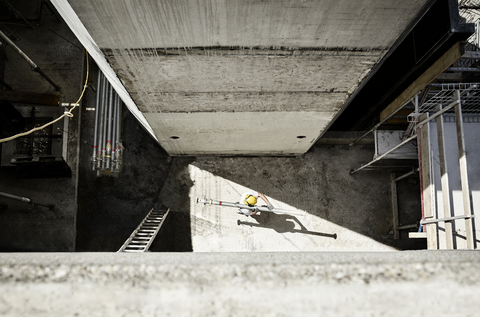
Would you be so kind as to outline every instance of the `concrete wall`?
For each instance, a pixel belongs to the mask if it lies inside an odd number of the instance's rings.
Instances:
[[[305,1],[297,3],[286,1],[221,1],[207,0],[198,2],[184,1],[83,1],[78,0],[68,1],[53,0],[56,6],[88,50],[93,50],[100,67],[128,94],[120,95],[130,109],[150,129],[169,155],[297,155],[305,153],[322,133],[347,99],[358,87],[427,2],[426,0],[392,1]]]
[[[69,132],[67,136],[68,150],[65,158],[72,172],[72,177],[31,178],[32,174],[36,174],[34,169],[31,173],[17,173],[14,166],[3,166],[0,170],[0,191],[15,195],[28,197],[43,203],[56,205],[54,212],[41,206],[36,206],[32,209],[28,204],[2,198],[0,202],[8,205],[8,208],[0,211],[0,251],[75,251],[76,226],[77,154],[78,140],[77,136],[80,125],[79,108],[73,111],[74,117],[69,119]],[[18,25],[8,25],[8,27],[19,40],[14,43],[35,62],[46,75],[62,88],[61,102],[74,103],[79,98],[83,84],[85,53],[80,44],[65,24],[45,10],[41,18],[41,25],[33,23],[34,28]],[[55,94],[55,89],[37,73],[32,71],[31,66],[9,46],[5,46],[6,55],[4,80],[16,91]],[[24,104],[16,105],[28,113],[35,106],[37,118],[45,115],[45,107],[49,107],[49,113],[55,108],[53,118],[57,118],[63,114],[65,108]],[[14,152],[7,151],[8,143],[3,152],[8,163]],[[25,12],[17,7],[20,13]],[[87,89],[86,96],[90,93]]]
[[[429,316],[475,316],[480,308],[479,294],[480,288],[480,254],[475,251],[433,252],[418,251],[414,252],[285,253],[281,252],[252,254],[242,253],[205,254],[155,253],[137,255],[108,253],[58,254],[0,254],[0,314],[7,316],[180,316],[387,316],[393,315],[406,316],[422,315]]]

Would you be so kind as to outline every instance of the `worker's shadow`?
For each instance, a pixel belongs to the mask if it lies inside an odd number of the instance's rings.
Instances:
[[[271,212],[261,212],[260,214],[249,216],[255,219],[258,223],[254,223],[246,221],[237,220],[237,225],[246,225],[252,227],[256,227],[269,228],[274,230],[279,233],[291,232],[292,233],[299,233],[320,236],[336,239],[337,235],[336,233],[332,234],[310,231],[299,221],[297,217],[291,215],[283,214],[278,214]],[[295,222],[300,226],[300,229],[295,229]]]

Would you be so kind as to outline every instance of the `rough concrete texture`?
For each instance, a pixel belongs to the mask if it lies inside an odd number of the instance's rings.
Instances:
[[[75,0],[69,2],[100,48],[125,49],[147,48],[208,47],[222,46],[227,47],[317,47],[359,49],[389,48],[427,0],[391,1],[379,0],[371,1],[334,0],[322,1],[314,0],[291,3],[287,0],[248,1],[244,0],[232,2],[205,0],[195,2],[185,1],[121,1],[109,0],[100,2],[93,0],[81,1]]]
[[[195,159],[173,159],[178,168],[172,170],[160,194],[160,201],[175,212],[188,213],[191,218],[192,251],[213,252],[244,251],[308,251],[331,250],[353,251],[386,250],[424,247],[424,241],[412,240],[394,240],[389,233],[392,226],[392,210],[391,206],[389,173],[385,171],[371,171],[349,175],[350,169],[372,159],[374,146],[364,145],[352,147],[345,145],[316,145],[313,150],[301,157],[291,158],[229,158],[199,157]],[[265,212],[249,218],[236,213],[235,208],[197,204],[196,197],[231,202],[238,202],[243,192],[248,188],[265,194],[275,207],[297,211],[306,211],[306,216],[290,216]],[[399,191],[408,197],[400,215],[400,220],[405,224],[417,223],[421,216],[418,184],[399,183]]]
[[[73,113],[74,117],[69,119],[68,150],[65,158],[72,172],[72,177],[54,177],[46,179],[31,179],[29,174],[18,173],[13,166],[3,166],[0,170],[0,191],[19,196],[32,197],[35,201],[56,205],[54,211],[37,205],[33,209],[27,204],[1,198],[0,202],[8,205],[8,209],[0,210],[0,250],[5,251],[73,251],[75,247],[76,187],[77,173],[77,158],[79,119],[78,107]],[[19,38],[14,43],[37,64],[44,73],[62,88],[61,102],[73,103],[77,101],[83,87],[83,75],[85,54],[79,43],[65,24],[45,9],[39,23],[32,22],[33,28],[9,23],[10,36]],[[31,66],[15,51],[7,45],[4,50],[6,55],[4,81],[16,91],[54,94],[56,89],[37,73],[32,71]],[[41,117],[45,110],[45,106],[36,106],[36,117]],[[29,112],[33,105],[22,104],[14,104]],[[14,153],[6,150],[3,153],[8,163]],[[57,107],[55,118],[63,114],[65,108]],[[16,4],[20,14],[24,13],[21,3]],[[23,3],[28,10],[32,5],[32,1]]]
[[[348,95],[352,93],[378,60],[383,56],[386,50],[369,51],[277,50],[244,49],[240,50],[220,49],[215,51],[191,49],[137,51],[118,50],[109,58],[113,68],[121,70],[119,76],[125,84],[142,112],[195,112],[222,111],[226,112],[265,111],[279,111],[278,107],[292,111],[335,111],[339,109]],[[329,98],[308,98],[316,92],[325,94]],[[343,97],[334,108],[337,94]],[[197,100],[197,93],[210,101]],[[230,97],[227,103],[221,101],[222,96]]]
[[[305,153],[325,130],[340,108],[386,53],[427,2],[426,0],[392,1],[358,1],[342,0],[290,2],[286,1],[243,1],[229,2],[210,0],[196,2],[148,1],[76,1],[54,3],[66,19],[78,19],[71,26],[87,48],[93,41],[96,49],[101,48],[110,65],[104,64],[104,55],[95,59],[111,72],[115,72],[136,104],[125,101],[129,107],[143,112],[156,137],[169,155],[288,155]],[[251,138],[258,133],[257,147],[244,147],[244,140]],[[278,121],[275,115],[285,117],[283,110],[290,112],[288,120]],[[258,117],[258,112],[265,112],[273,117],[269,120]],[[306,136],[307,142],[298,143],[297,135]],[[165,116],[165,111],[180,114],[172,118]],[[200,112],[200,116],[185,116],[184,113]],[[323,96],[312,98],[312,93],[322,92]],[[172,135],[172,119],[178,131]],[[177,137],[178,142],[171,143],[170,136]],[[300,125],[305,130],[295,136]]]
[[[259,253],[254,257],[247,253],[197,254],[165,253],[135,255],[127,254],[12,254],[0,254],[0,315],[5,316],[184,316],[360,316],[401,316],[412,315],[441,316],[475,316],[479,309],[480,253],[473,251],[439,251],[435,252],[416,251],[412,252],[314,253]]]

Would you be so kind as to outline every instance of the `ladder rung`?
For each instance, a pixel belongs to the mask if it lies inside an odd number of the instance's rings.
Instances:
[[[154,210],[152,209],[143,220],[134,232],[125,243],[122,247],[123,252],[131,252],[135,253],[146,252],[151,242],[158,233],[163,222],[165,216],[168,212],[168,210]]]

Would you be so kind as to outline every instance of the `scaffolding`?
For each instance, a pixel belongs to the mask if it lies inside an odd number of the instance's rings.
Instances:
[[[454,84],[430,84],[426,89],[421,91],[405,103],[396,112],[404,108],[409,104],[414,103],[416,109],[407,116],[411,126],[408,127],[405,137],[402,142],[368,163],[350,171],[351,175],[370,166],[384,158],[406,144],[417,138],[416,131],[425,124],[434,119],[440,116],[445,116],[444,120],[449,121],[454,120],[456,106],[461,103],[461,112],[463,121],[470,122],[480,122],[480,83],[456,83]],[[383,124],[396,113],[393,113],[377,124],[370,130],[350,144],[350,147],[371,133],[373,133]],[[427,119],[419,120],[422,115],[428,113]],[[426,93],[426,97],[424,102],[420,102],[424,93]]]
[[[458,234],[455,230],[454,221],[465,221],[465,231],[466,249],[476,249],[475,231],[473,220],[475,207],[472,203],[471,193],[467,168],[467,160],[464,131],[464,123],[480,123],[480,83],[456,83],[454,84],[431,84],[425,90],[420,92],[405,104],[415,102],[415,110],[408,115],[409,126],[401,143],[394,146],[386,152],[358,168],[351,170],[350,174],[353,174],[372,165],[411,141],[417,140],[417,147],[419,162],[419,172],[421,185],[422,217],[419,222],[421,234],[414,236],[427,238],[427,248],[436,250],[442,244],[447,249],[455,249]],[[445,122],[455,123],[458,154],[459,175],[454,175],[460,179],[462,196],[463,214],[455,214],[451,199],[452,193],[449,183],[449,176],[455,173],[447,165],[447,156],[452,155],[453,151],[446,151]],[[399,239],[399,230],[405,229],[399,226],[396,192],[396,181],[412,174],[411,172],[398,177],[392,172],[392,195],[394,238]],[[438,159],[434,162],[430,139],[435,136],[430,132],[429,122],[436,119],[436,136],[438,144]],[[440,175],[437,179],[441,185],[436,188],[434,164],[440,165]],[[445,223],[441,236],[445,235],[445,242],[440,243],[438,239],[440,230],[439,223]],[[362,136],[363,137],[372,132],[388,119],[388,117]],[[443,212],[443,216],[439,217],[439,207]],[[442,201],[436,196],[441,192]]]

